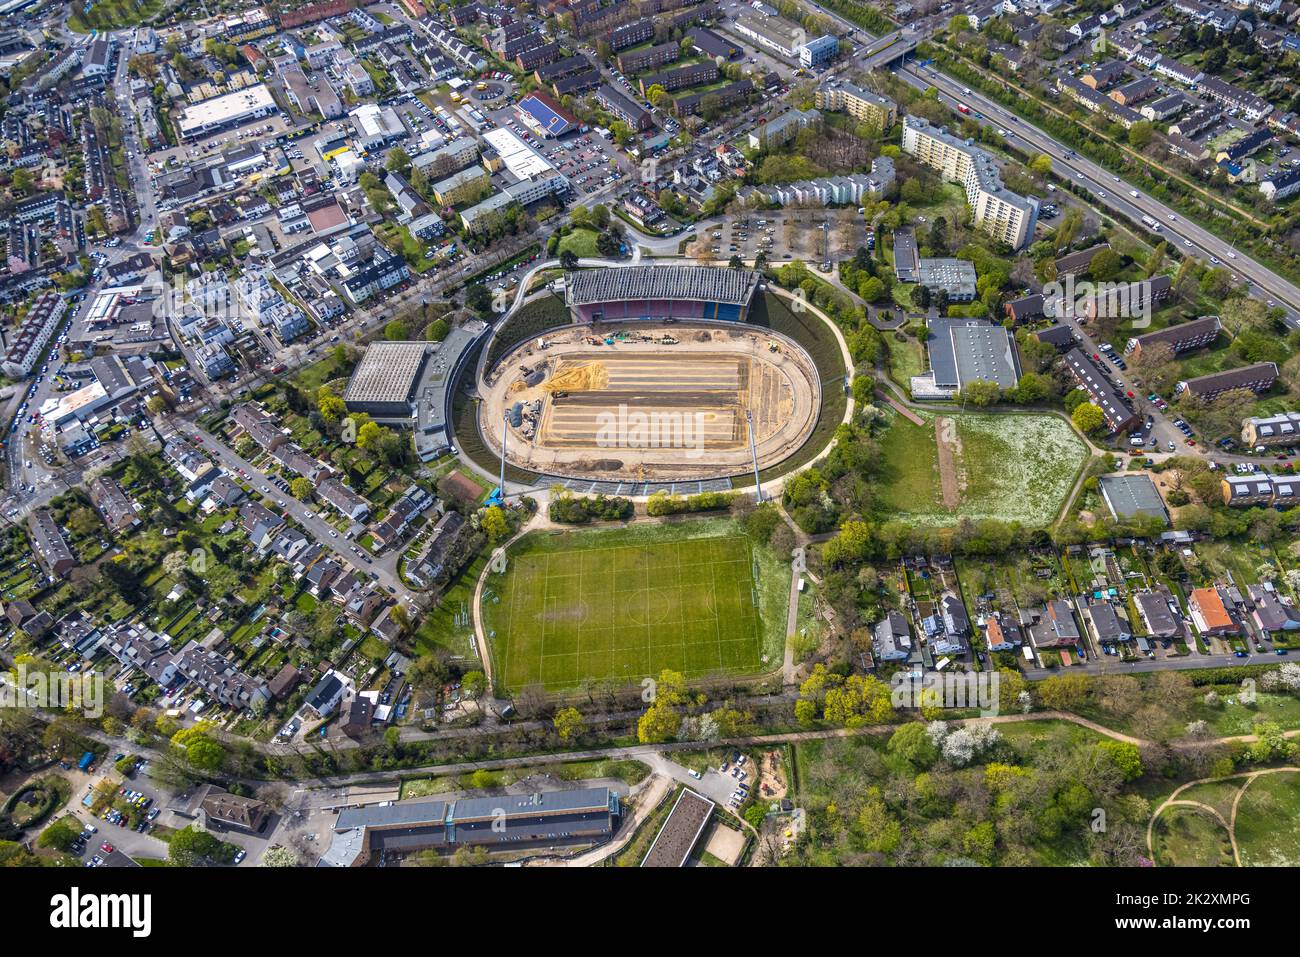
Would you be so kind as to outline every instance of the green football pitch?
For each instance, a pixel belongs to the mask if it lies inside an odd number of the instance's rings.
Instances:
[[[550,692],[576,688],[586,679],[634,682],[667,668],[682,672],[688,678],[762,672],[762,622],[757,606],[756,566],[749,539],[740,534],[679,540],[554,549],[525,539],[508,561],[504,575],[492,575],[487,582],[494,595],[485,613],[492,631],[498,682],[515,692],[526,685],[540,685]]]

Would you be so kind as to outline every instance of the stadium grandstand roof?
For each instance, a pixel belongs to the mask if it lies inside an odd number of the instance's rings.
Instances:
[[[757,289],[759,274],[751,270],[697,266],[633,266],[618,268],[604,268],[578,271],[570,275],[566,291],[568,304],[577,305],[624,300],[688,300],[746,305]]]

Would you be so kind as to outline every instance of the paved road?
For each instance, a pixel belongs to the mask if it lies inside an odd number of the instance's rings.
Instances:
[[[338,559],[362,576],[378,575],[378,584],[410,606],[416,599],[416,595],[404,586],[397,574],[397,562],[401,552],[392,550],[367,562],[351,550],[353,543],[342,536],[322,519],[308,514],[309,506],[286,493],[281,494],[271,483],[271,476],[240,456],[214,435],[183,416],[172,416],[167,421],[167,428],[178,440],[194,445],[191,437],[196,434],[204,440],[197,448],[210,454],[229,471],[236,472],[241,469],[250,477],[249,482],[257,491],[283,502],[280,511],[290,516],[314,539],[333,552]]]
[[[1027,679],[1036,681],[1064,674],[1110,675],[1146,672],[1195,670],[1213,667],[1238,666],[1285,663],[1290,658],[1266,653],[1250,653],[1244,658],[1238,658],[1231,654],[1201,654],[1194,650],[1189,655],[1182,656],[1124,661],[1108,656],[1095,657],[1087,663],[1077,664],[1068,668],[1044,669],[1026,669],[1022,672]],[[1189,636],[1189,649],[1195,639]]]
[[[1224,265],[1249,284],[1253,295],[1286,307],[1288,324],[1300,327],[1300,289],[1200,226],[1188,220],[1092,161],[1079,156],[1037,127],[1018,117],[991,99],[936,71],[908,64],[897,71],[897,76],[920,90],[933,85],[940,93],[940,101],[955,109],[958,103],[964,103],[982,114],[976,121],[987,127],[1006,128],[1009,142],[1051,156],[1056,174],[1088,190],[1095,204],[1139,222],[1143,215],[1151,215],[1161,226],[1160,236],[1167,238],[1184,254]]]

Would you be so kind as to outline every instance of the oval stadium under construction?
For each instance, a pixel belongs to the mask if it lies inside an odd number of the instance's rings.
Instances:
[[[569,274],[565,292],[573,322],[521,343],[501,358],[480,382],[480,430],[487,445],[516,467],[550,476],[595,482],[676,483],[724,478],[775,465],[799,449],[814,429],[821,404],[820,377],[808,352],[787,337],[744,321],[761,279],[751,271],[690,266],[651,266],[587,270]]]

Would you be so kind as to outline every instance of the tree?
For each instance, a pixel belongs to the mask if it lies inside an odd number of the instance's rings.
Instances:
[[[1049,375],[1032,372],[1026,372],[1019,381],[1013,393],[1015,403],[1023,405],[1032,405],[1044,402],[1052,395],[1053,387],[1053,380]]]
[[[965,384],[961,389],[958,397],[960,402],[978,407],[986,407],[996,404],[1001,398],[1001,388],[995,381],[977,379]]]
[[[572,271],[578,267],[579,258],[571,249],[566,249],[561,252],[559,259],[562,269],[566,271]]]
[[[928,733],[925,724],[919,721],[903,725],[890,737],[887,747],[890,752],[897,755],[914,767],[920,770],[928,768],[938,759],[939,753]]]
[[[176,732],[171,739],[172,745],[180,749],[188,763],[198,770],[211,773],[220,769],[225,759],[225,748],[208,735],[212,725],[208,722],[200,721],[194,725]]]
[[[1140,150],[1145,148],[1152,141],[1154,130],[1153,124],[1148,121],[1140,121],[1133,124],[1128,131],[1128,141],[1131,146]]]
[[[1134,370],[1148,389],[1157,393],[1162,393],[1175,382],[1178,376],[1178,370],[1173,364],[1175,354],[1171,345],[1163,342],[1155,342],[1144,346],[1130,359]]]
[[[1143,766],[1138,748],[1131,743],[1109,740],[1099,743],[1098,748],[1110,758],[1121,772],[1126,781],[1131,781],[1143,776]]]
[[[1052,161],[1050,156],[1040,153],[1031,158],[1027,165],[1031,171],[1040,175],[1045,175],[1051,172],[1052,168]]]
[[[1107,248],[1101,250],[1094,255],[1089,266],[1089,272],[1092,279],[1096,281],[1107,281],[1114,278],[1119,272],[1122,267],[1122,257],[1113,249]]]
[[[206,832],[189,825],[173,833],[168,843],[168,856],[171,863],[178,866],[189,867],[207,866],[226,862],[233,858],[234,852],[233,848]]]
[[[586,729],[585,720],[579,711],[573,707],[568,707],[558,711],[554,718],[554,726],[561,740],[567,742],[580,736]]]
[[[1090,685],[1086,675],[1054,675],[1041,682],[1038,689],[1040,699],[1044,707],[1053,710],[1075,711],[1086,702]]]
[[[461,690],[465,695],[473,700],[481,698],[487,689],[487,678],[484,672],[480,670],[472,670],[464,674],[461,680]]]
[[[509,533],[509,525],[504,512],[499,506],[491,506],[483,511],[481,522],[482,531],[487,535],[490,542],[495,543],[506,537]]]
[[[1270,308],[1257,299],[1245,296],[1233,296],[1224,302],[1220,314],[1221,321],[1225,329],[1235,336],[1247,331],[1260,332],[1272,332],[1278,325],[1284,312],[1276,307]]]
[[[1085,434],[1090,435],[1098,433],[1103,429],[1105,424],[1102,410],[1096,405],[1090,402],[1083,402],[1075,408],[1071,417],[1075,427]]]
[[[485,314],[490,311],[492,303],[492,297],[487,287],[480,283],[476,283],[467,287],[465,295],[465,303],[466,307],[480,314]]]
[[[868,799],[859,813],[857,823],[864,839],[864,844],[867,850],[886,854],[891,853],[897,848],[901,838],[901,826],[898,821],[892,819],[880,795],[880,789],[873,787],[868,790]]]
[[[280,845],[273,845],[265,851],[260,862],[260,866],[277,868],[286,867],[297,867],[301,865],[301,859],[297,852],[290,848]]]
[[[339,422],[347,411],[344,401],[327,386],[323,386],[318,390],[317,401],[317,410],[326,422],[332,424]]]
[[[389,153],[385,165],[386,170],[391,172],[398,171],[402,171],[408,168],[411,164],[410,158],[406,151],[400,146],[395,146]]]
[[[685,678],[680,672],[664,669],[650,687],[653,693],[653,701],[638,721],[638,740],[642,743],[659,743],[676,737],[681,727],[682,717],[677,706],[685,700]]]
[[[65,852],[71,851],[73,845],[80,835],[81,829],[80,823],[70,816],[65,816],[55,821],[43,830],[37,840],[38,847],[54,849]]]

